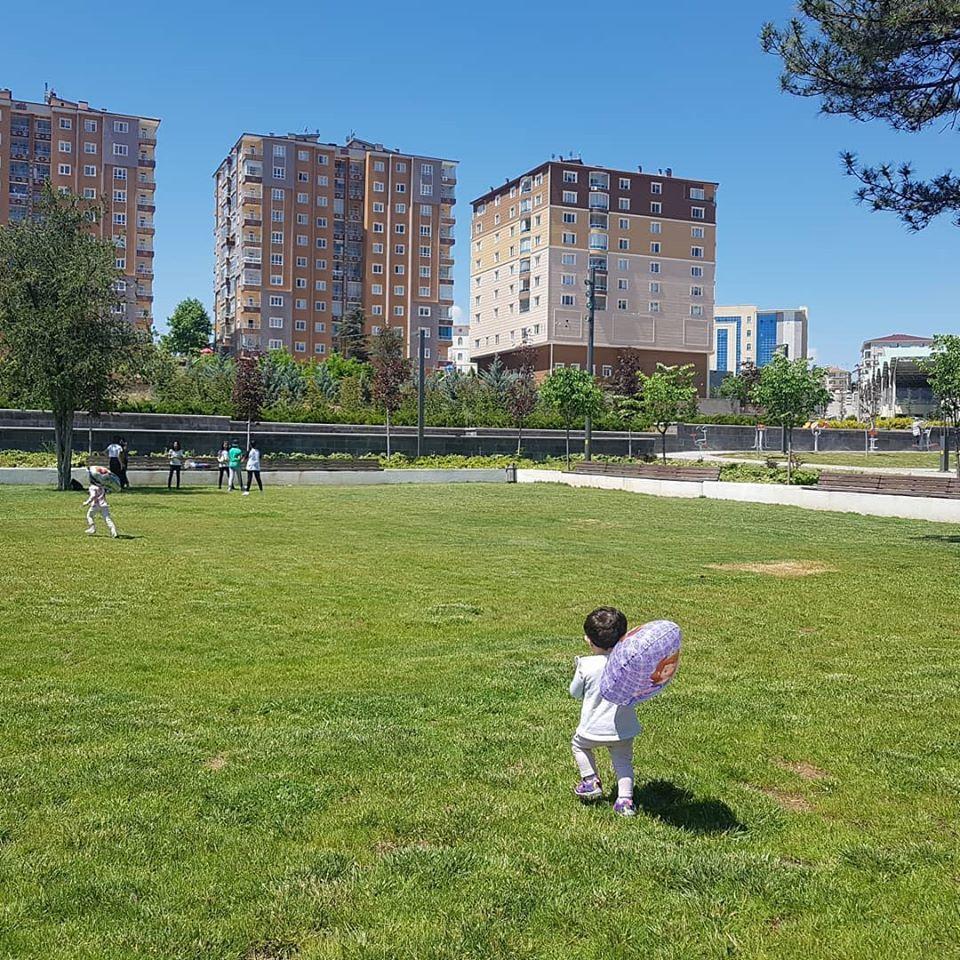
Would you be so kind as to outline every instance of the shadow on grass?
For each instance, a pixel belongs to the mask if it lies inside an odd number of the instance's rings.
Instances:
[[[693,833],[733,833],[745,831],[747,827],[738,820],[731,808],[722,801],[714,799],[699,799],[689,791],[663,779],[645,783],[635,792],[635,799],[639,807],[649,815],[669,825]]]
[[[911,540],[920,541],[930,541],[950,543],[960,543],[960,535],[942,535],[931,534],[926,535],[910,537]]]

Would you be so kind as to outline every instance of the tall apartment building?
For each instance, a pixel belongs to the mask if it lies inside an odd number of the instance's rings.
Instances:
[[[156,145],[159,120],[91,108],[86,101],[70,102],[49,91],[43,104],[16,100],[9,89],[0,89],[0,225],[21,220],[29,215],[32,203],[47,180],[59,191],[68,191],[98,203],[104,211],[98,227],[101,238],[113,240],[117,248],[117,266],[125,276],[118,287],[127,317],[140,328],[149,329],[152,323]]]
[[[742,363],[749,362],[758,367],[768,364],[777,352],[783,352],[789,359],[806,358],[808,348],[808,307],[761,309],[754,305],[718,306],[714,314],[714,338],[710,370],[719,374],[739,372]]]
[[[498,355],[509,366],[522,344],[535,351],[537,371],[544,372],[563,365],[586,366],[587,333],[587,281],[591,267],[596,267],[595,373],[608,377],[625,347],[639,351],[643,369],[652,372],[657,362],[695,365],[699,385],[705,385],[712,340],[716,229],[716,183],[672,177],[671,171],[655,174],[607,169],[573,160],[548,161],[473,200],[470,306],[471,358],[484,368]]]
[[[354,138],[340,146],[309,135],[265,136],[244,133],[215,173],[216,226],[215,327],[219,348],[235,354],[285,348],[298,358],[321,357],[332,352],[341,319],[358,307],[364,311],[367,333],[389,324],[403,332],[408,356],[416,355],[418,328],[425,328],[428,366],[445,362],[452,335],[455,162],[395,151]]]

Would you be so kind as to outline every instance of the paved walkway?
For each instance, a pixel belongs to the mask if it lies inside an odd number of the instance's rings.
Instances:
[[[874,467],[867,463],[862,466],[854,465],[833,465],[821,462],[815,463],[803,463],[803,466],[833,472],[851,472],[858,473],[867,472],[881,474],[923,477],[944,477],[944,472],[929,468]],[[729,451],[730,456],[721,456],[726,451],[705,451],[702,455],[703,460],[715,463],[728,463],[732,462],[753,463],[759,462],[755,457],[739,456],[744,451]],[[702,457],[697,451],[681,451],[670,454],[671,459],[698,460]],[[777,458],[783,466],[786,462],[780,451],[768,451],[768,456]],[[803,462],[803,451],[799,457]]]

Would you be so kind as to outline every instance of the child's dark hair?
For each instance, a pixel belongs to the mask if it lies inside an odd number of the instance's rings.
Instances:
[[[587,617],[584,623],[584,633],[593,644],[602,649],[611,649],[626,633],[628,628],[626,616],[619,610],[612,607],[599,607],[591,612]]]

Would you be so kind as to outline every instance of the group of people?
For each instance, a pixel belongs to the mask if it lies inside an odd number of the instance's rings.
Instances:
[[[260,472],[260,452],[255,442],[251,440],[248,450],[244,451],[237,439],[228,442],[224,441],[217,455],[218,475],[218,489],[222,489],[226,477],[228,492],[238,488],[244,496],[249,495],[253,480],[255,480],[261,493],[263,488]],[[185,462],[185,455],[179,440],[174,440],[167,454],[169,463],[168,490],[172,487],[175,479],[178,490],[180,486],[181,471]],[[242,474],[245,463],[247,478],[244,486]]]

